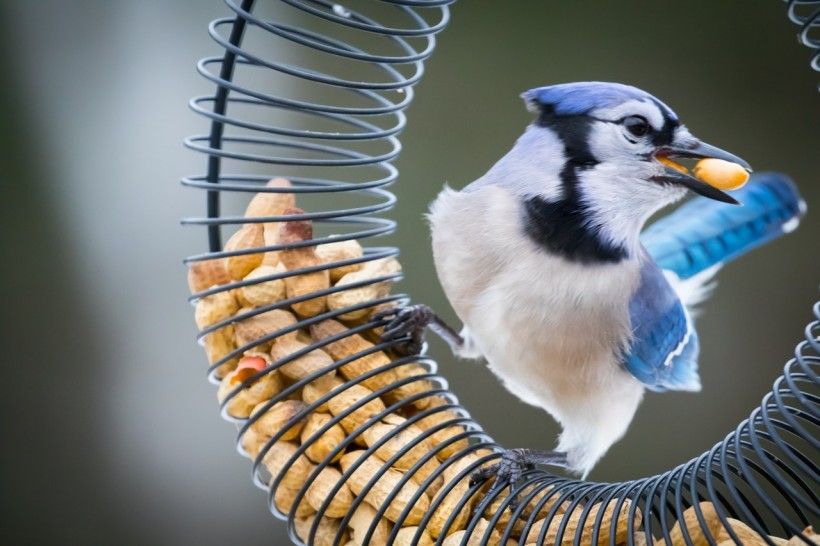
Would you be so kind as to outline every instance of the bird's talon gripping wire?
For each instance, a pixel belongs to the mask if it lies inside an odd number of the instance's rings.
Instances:
[[[396,348],[401,352],[407,354],[419,354],[424,346],[424,332],[426,328],[433,320],[435,315],[427,305],[416,304],[398,308],[392,308],[379,312],[373,317],[377,320],[390,320],[381,336],[384,341],[395,341],[405,338],[409,338]]]
[[[566,452],[550,451],[541,451],[526,449],[512,449],[504,452],[499,463],[486,467],[481,468],[472,474],[470,480],[471,488],[492,478],[496,480],[490,490],[492,494],[508,485],[512,499],[510,505],[514,509],[518,503],[516,490],[522,481],[524,472],[532,469],[537,465],[548,465],[565,467],[568,463]]]

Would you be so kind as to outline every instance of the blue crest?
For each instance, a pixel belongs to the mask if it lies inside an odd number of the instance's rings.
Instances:
[[[622,84],[606,82],[576,82],[542,87],[529,90],[521,95],[528,103],[543,106],[552,106],[556,115],[583,115],[595,109],[613,107],[630,100],[651,100],[662,108],[670,119],[677,120],[677,115],[665,104],[650,94],[635,87]]]

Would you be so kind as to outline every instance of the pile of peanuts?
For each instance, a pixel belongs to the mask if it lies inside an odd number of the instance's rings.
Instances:
[[[219,381],[217,396],[226,416],[241,426],[241,450],[258,464],[257,475],[270,486],[273,509],[288,516],[302,542],[318,546],[430,545],[439,540],[446,546],[501,543],[502,534],[510,537],[506,544],[536,544],[541,533],[545,533],[544,544],[555,544],[562,522],[566,521],[560,544],[570,544],[579,532],[584,544],[590,544],[600,503],[583,513],[584,506],[566,501],[556,508],[552,486],[522,490],[521,517],[514,518],[504,495],[497,495],[478,515],[476,511],[490,485],[470,487],[469,475],[480,466],[497,461],[497,451],[471,444],[467,420],[442,396],[417,358],[403,358],[380,345],[380,328],[367,326],[374,314],[394,305],[387,296],[402,267],[393,257],[371,258],[354,239],[315,245],[312,222],[301,219],[289,181],[275,178],[266,185],[273,190],[255,194],[244,213],[247,220],[224,245],[227,257],[191,262],[188,277],[190,290],[197,295],[195,317],[214,377]],[[598,532],[598,544],[607,544],[613,532],[618,545],[627,543],[630,501],[614,499],[607,504]],[[636,543],[648,542],[639,529],[641,519],[639,510],[631,522]],[[672,534],[672,545],[684,544],[679,527]],[[528,527],[525,520],[537,509],[539,517]],[[294,219],[272,222],[257,219],[279,216]],[[263,250],[276,245],[291,245],[277,250]],[[551,510],[556,514],[548,523],[545,517]]]
[[[707,534],[720,546],[731,546],[738,543],[748,546],[763,546],[768,544],[763,536],[741,521],[733,518],[726,518],[727,525],[723,524],[713,504],[708,502],[700,502],[697,509],[692,506],[685,511],[681,520],[676,523],[669,534],[669,544],[675,546],[688,544],[684,538],[684,533],[694,546],[707,546],[711,543],[707,538]],[[790,540],[774,536],[765,537],[778,546],[799,546],[807,543],[796,534]],[[816,534],[810,525],[802,533],[814,544],[820,544],[820,535]],[[666,541],[662,539],[655,539],[653,544],[666,545]],[[726,526],[731,528],[737,541],[733,538]],[[697,511],[699,511],[704,525],[699,522]],[[641,544],[647,544],[645,537]]]

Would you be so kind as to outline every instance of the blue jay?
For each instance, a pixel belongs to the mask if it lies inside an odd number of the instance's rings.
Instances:
[[[707,296],[712,278],[721,265],[760,244],[795,228],[805,207],[792,182],[780,174],[756,175],[736,196],[744,205],[719,189],[669,166],[672,158],[719,158],[750,168],[741,158],[696,139],[667,105],[641,89],[616,83],[584,82],[547,86],[525,92],[522,96],[537,117],[511,149],[486,174],[458,192],[446,187],[431,205],[429,214],[435,263],[443,289],[464,326],[460,333],[447,325],[426,305],[412,305],[380,315],[389,322],[383,337],[404,340],[407,351],[420,351],[426,326],[443,337],[459,357],[483,358],[509,391],[526,403],[544,409],[563,427],[555,451],[507,450],[498,464],[475,474],[476,481],[497,476],[497,483],[516,483],[525,469],[537,464],[561,465],[584,477],[628,428],[645,391],[697,391],[701,388],[697,365],[699,345],[690,310]],[[684,197],[690,191],[700,195],[641,233],[647,220],[658,210]]]

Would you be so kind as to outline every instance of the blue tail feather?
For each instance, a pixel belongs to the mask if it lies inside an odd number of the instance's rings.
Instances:
[[[654,223],[641,235],[642,242],[651,256],[662,269],[673,271],[682,279],[688,278],[713,266],[725,263],[795,228],[805,209],[805,204],[791,179],[780,173],[763,173],[753,175],[747,185],[732,194],[743,206],[737,206],[719,202],[703,197],[692,199],[667,216]]]

